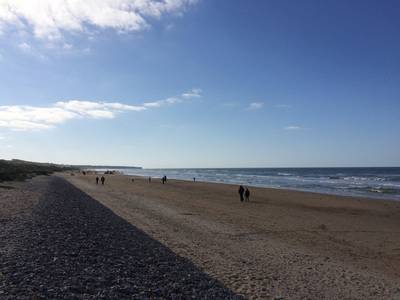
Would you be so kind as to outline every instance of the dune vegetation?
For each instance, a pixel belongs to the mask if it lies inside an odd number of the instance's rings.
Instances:
[[[0,182],[8,181],[21,180],[32,178],[39,175],[49,175],[55,172],[66,171],[74,169],[68,166],[52,164],[48,163],[40,163],[18,160],[0,160]]]

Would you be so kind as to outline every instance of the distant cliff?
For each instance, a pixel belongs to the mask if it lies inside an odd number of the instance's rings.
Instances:
[[[142,169],[142,167],[132,166],[115,166],[97,165],[74,165],[73,167],[81,169]]]

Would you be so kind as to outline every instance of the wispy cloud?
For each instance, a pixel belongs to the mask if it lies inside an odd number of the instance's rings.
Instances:
[[[99,29],[111,29],[117,32],[128,32],[141,31],[150,27],[149,23],[150,19],[159,19],[165,15],[172,14],[181,14],[191,5],[195,4],[198,0],[98,0],[94,1],[90,0],[42,0],[38,1],[28,0],[0,0],[0,31],[5,31],[9,26],[22,32],[32,32],[35,37],[40,39],[53,40],[62,39],[65,33],[76,33],[87,34],[93,27]]]
[[[284,127],[284,130],[289,130],[293,131],[305,129],[303,127],[295,125],[290,125],[292,126],[288,126]]]
[[[133,105],[116,102],[90,101],[82,100],[77,100],[59,101],[47,107],[39,107],[24,105],[16,105],[0,106],[0,127],[7,128],[13,130],[41,130],[53,128],[57,125],[73,119],[82,119],[86,118],[97,119],[113,119],[119,114],[125,112],[138,112],[167,105],[171,105],[181,103],[189,99],[183,96],[185,93],[178,97],[170,97],[165,99],[152,102],[145,102],[139,105]]]
[[[98,118],[114,118],[116,113],[124,111],[142,111],[146,109],[143,105],[130,105],[118,103],[96,102],[74,100],[63,102],[57,102],[55,105],[56,107],[61,109],[83,117]]]
[[[252,104],[251,102],[247,108],[247,110],[258,110],[263,108],[264,107],[264,103],[262,102],[252,102]]]
[[[184,102],[185,101],[196,98],[201,98],[202,96],[202,90],[197,88],[196,89],[192,89],[189,91],[185,92],[180,95],[180,97],[171,97],[161,100],[159,100],[151,102],[146,102],[142,105],[145,107],[159,107],[167,105],[171,105]]]
[[[31,47],[28,43],[24,42],[19,44],[18,43],[18,48],[23,51],[25,52],[29,52],[31,51]]]
[[[22,42],[17,45],[17,46],[19,50],[26,54],[41,60],[46,60],[46,56],[45,56],[32,46],[32,45],[25,42]]]
[[[159,107],[167,105],[170,105],[183,102],[183,99],[174,97],[171,97],[166,99],[160,100],[159,100],[151,102],[146,102],[142,105],[146,108],[155,107]]]
[[[195,88],[187,92],[182,94],[181,96],[184,98],[188,99],[193,98],[197,98],[201,97],[202,90],[198,88]]]
[[[55,107],[44,107],[22,106],[0,106],[0,127],[9,128],[15,130],[25,130],[30,129],[34,130],[41,129],[47,129],[52,127],[56,124],[62,123],[70,119],[77,117],[77,115],[70,111],[65,110]]]

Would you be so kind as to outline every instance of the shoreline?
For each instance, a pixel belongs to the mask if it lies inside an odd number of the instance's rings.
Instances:
[[[381,201],[400,202],[400,198],[391,198],[385,195],[379,196],[374,196],[359,194],[342,193],[338,193],[319,191],[313,191],[305,189],[301,189],[284,187],[277,187],[258,185],[235,183],[231,182],[217,181],[209,181],[198,179],[196,177],[196,183],[213,184],[220,184],[234,186],[239,187],[237,186],[241,185],[252,188],[262,189],[283,191],[292,192],[307,193],[319,195],[324,196],[333,196],[340,197],[361,199],[364,201]],[[106,174],[104,175],[117,175],[124,176],[132,178],[137,178],[146,179],[150,176],[134,174],[130,175],[122,172],[121,173],[111,174]],[[180,181],[184,182],[193,183],[194,180],[169,177],[168,176],[168,180]],[[151,176],[152,180],[153,179],[161,180],[161,176]],[[96,172],[100,175],[104,174],[102,170],[102,171],[94,170],[89,171]],[[119,172],[119,170],[116,171]]]
[[[250,202],[240,203],[236,185],[170,180],[164,186],[158,179],[148,183],[146,177],[135,176],[134,183],[129,179],[134,176],[120,175],[108,175],[104,186],[96,185],[93,175],[61,176],[132,224],[180,255],[190,260],[200,269],[222,282],[233,291],[250,299],[273,299],[280,296],[291,299],[308,298],[322,298],[391,299],[399,296],[398,281],[400,274],[400,202],[340,196],[266,188],[252,188]]]
[[[281,188],[258,186],[254,186],[242,184],[244,187],[248,187],[252,190],[255,190],[273,193],[280,193],[295,197],[298,195],[302,195],[304,197],[311,196],[311,198],[318,198],[322,199],[327,198],[331,198],[337,201],[343,201],[345,205],[349,201],[357,201],[355,202],[365,201],[374,203],[374,202],[382,204],[388,203],[398,205],[395,207],[400,207],[400,200],[392,199],[380,198],[376,198],[365,196],[357,196],[327,193],[302,190],[286,188]],[[232,187],[232,190],[237,194],[237,190],[240,184],[223,182],[199,181],[196,178],[196,182],[188,180],[171,178],[167,180],[179,183],[192,183],[196,184],[199,183],[207,185],[222,185]],[[118,174],[108,175],[111,176],[116,176],[114,175],[123,176],[129,178],[138,178],[147,180],[147,176],[135,175]],[[161,182],[161,178],[156,178],[160,179]]]

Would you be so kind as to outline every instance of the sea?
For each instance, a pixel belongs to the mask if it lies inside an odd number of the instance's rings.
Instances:
[[[338,195],[355,196],[383,199],[400,200],[400,167],[375,167],[373,168],[201,168],[159,169],[133,169],[127,168],[115,170],[128,175],[135,175],[156,178],[160,178],[165,175],[167,178],[193,181],[194,177],[196,181],[244,185],[249,186],[296,190]],[[105,169],[96,169],[102,171]]]

